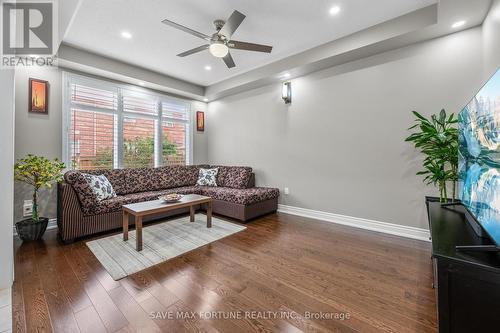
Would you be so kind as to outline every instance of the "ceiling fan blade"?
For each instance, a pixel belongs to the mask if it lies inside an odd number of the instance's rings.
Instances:
[[[271,46],[259,44],[244,42],[232,40],[230,40],[227,44],[229,48],[244,50],[262,52],[271,53],[273,47]]]
[[[163,23],[170,26],[188,33],[192,35],[206,40],[210,40],[210,36],[207,35],[189,28],[174,22],[167,19],[165,19],[161,22]]]
[[[228,68],[232,68],[235,67],[235,64],[233,59],[230,53],[228,52],[226,56],[222,58]]]
[[[206,44],[192,49],[181,53],[176,56],[183,57],[199,52],[200,52],[209,48],[209,44]]]
[[[231,36],[236,30],[245,18],[246,16],[238,11],[236,10],[235,9],[224,25],[219,32],[219,34],[224,35],[228,40]]]

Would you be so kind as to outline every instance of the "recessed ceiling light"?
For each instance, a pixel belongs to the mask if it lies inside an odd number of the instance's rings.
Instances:
[[[340,12],[341,8],[339,6],[335,5],[336,6],[331,7],[329,11],[330,15],[336,15]]]
[[[143,81],[139,82],[140,87],[141,86],[145,86],[145,82],[141,82]]]
[[[452,24],[452,28],[458,28],[464,25],[465,25],[466,21],[464,20],[460,20],[462,21],[458,21]]]
[[[289,73],[284,73],[283,76],[284,78],[288,78],[292,75]]]
[[[207,102],[208,102],[208,98],[204,98],[204,101]]]
[[[130,39],[132,38],[132,34],[130,32],[126,31],[122,31],[121,34],[122,37],[126,39]]]
[[[208,71],[209,71],[213,68],[212,67],[208,65],[203,68]]]

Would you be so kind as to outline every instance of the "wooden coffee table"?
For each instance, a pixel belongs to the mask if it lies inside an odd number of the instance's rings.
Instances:
[[[190,207],[190,221],[194,223],[195,217],[195,211],[194,206],[200,204],[207,204],[207,228],[211,228],[212,216],[212,198],[195,194],[191,194],[185,195],[178,202],[172,203],[163,203],[159,200],[148,201],[144,202],[129,204],[123,206],[123,240],[128,241],[129,215],[133,215],[135,219],[136,231],[136,250],[141,251],[143,246],[142,237],[143,217],[149,215],[167,212],[173,210],[181,208]]]

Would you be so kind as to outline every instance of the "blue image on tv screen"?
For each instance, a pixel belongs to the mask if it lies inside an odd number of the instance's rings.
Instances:
[[[459,113],[459,197],[464,205],[470,211],[496,244],[500,246],[500,68],[465,108]]]

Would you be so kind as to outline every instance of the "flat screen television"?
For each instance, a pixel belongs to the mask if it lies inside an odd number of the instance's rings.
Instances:
[[[500,247],[500,68],[495,73],[459,114],[459,177],[458,188],[459,198],[462,203],[495,243]]]

